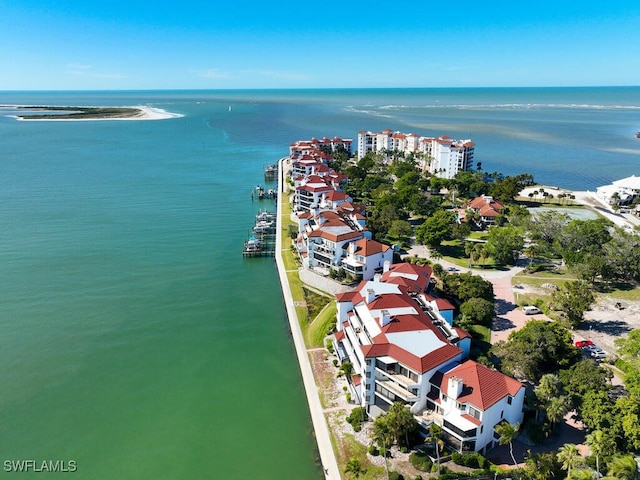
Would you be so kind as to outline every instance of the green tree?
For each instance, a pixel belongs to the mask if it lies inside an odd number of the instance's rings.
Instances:
[[[607,261],[608,269],[607,271],[612,279],[630,282],[636,282],[640,281],[640,239],[636,233],[631,233],[617,227],[611,235],[611,240],[603,246],[604,257]]]
[[[566,369],[559,371],[559,376],[565,392],[569,397],[574,408],[580,408],[583,396],[590,392],[608,392],[610,388],[610,381],[614,374],[608,369],[600,367],[597,363],[590,359],[583,359]]]
[[[591,454],[596,457],[596,475],[601,475],[599,461],[602,456],[613,454],[615,447],[615,441],[609,436],[607,432],[600,430],[596,430],[586,435],[586,444],[589,446]]]
[[[348,378],[353,374],[354,368],[352,362],[346,361],[341,364],[339,368],[338,377],[340,377],[344,376]]]
[[[554,304],[564,311],[571,326],[576,327],[583,321],[584,313],[589,309],[595,298],[591,288],[586,282],[580,281],[570,281],[565,283],[561,289],[554,292],[552,298]]]
[[[555,452],[543,453],[532,453],[529,451],[526,457],[525,464],[525,469],[526,478],[532,480],[547,480],[561,474],[561,465]]]
[[[451,236],[452,228],[454,221],[454,216],[450,211],[438,210],[416,229],[416,239],[421,243],[431,248],[435,248],[439,247],[442,241],[447,239]]]
[[[558,368],[567,368],[579,360],[580,354],[573,345],[571,332],[557,322],[548,322],[540,320],[530,320],[521,329],[511,332],[507,340],[498,342],[492,347],[491,352],[499,358],[502,368],[505,373],[524,379],[536,382],[545,374],[556,372]]]
[[[640,358],[640,329],[634,329],[625,336],[618,338],[614,341],[615,346],[617,347],[618,353],[622,358],[628,361],[632,361]]]
[[[413,232],[411,225],[408,221],[399,219],[392,221],[388,233],[389,238],[401,242],[406,242],[411,236]]]
[[[633,395],[619,397],[615,403],[615,407],[613,415],[613,430],[620,446],[622,450],[631,451],[636,451],[640,450],[640,397]]]
[[[497,264],[515,265],[519,256],[520,251],[523,249],[524,241],[522,234],[516,228],[511,226],[505,227],[495,227],[490,230],[486,244],[486,248]]]
[[[358,478],[366,472],[362,467],[361,462],[355,457],[350,459],[347,463],[345,467],[345,473],[350,475],[354,478]]]
[[[634,480],[638,478],[638,466],[633,456],[634,455],[622,455],[618,454],[613,456],[607,464],[607,475],[616,479],[630,480]]]
[[[493,283],[469,272],[454,275],[450,275],[443,277],[443,288],[445,292],[453,296],[457,297],[460,301],[464,302],[472,298],[482,298],[492,303],[494,300]]]
[[[606,391],[589,391],[582,397],[582,404],[577,413],[587,428],[594,430],[610,429],[615,415],[615,403]]]
[[[409,434],[417,430],[418,426],[417,422],[415,418],[408,408],[403,404],[399,402],[394,402],[390,407],[386,415],[386,421],[395,441],[399,443],[400,439],[404,437],[405,442],[405,446],[409,446],[409,442],[408,438]]]
[[[513,425],[506,421],[503,421],[495,426],[494,429],[499,436],[499,444],[502,445],[509,444],[510,454],[515,467],[518,464],[514,456],[513,451],[513,440],[517,437],[520,426],[519,422],[518,424]]]
[[[429,436],[425,439],[425,443],[431,443],[433,444],[436,455],[437,472],[440,476],[440,454],[444,447],[444,442],[442,439],[442,429],[438,424],[432,423],[429,429]]]
[[[590,254],[599,255],[603,255],[603,247],[611,238],[609,231],[610,222],[604,219],[596,220],[571,220],[562,230],[559,240],[562,250],[563,257],[569,266],[580,263],[585,255]]]
[[[537,401],[536,403],[538,408],[536,413],[541,410],[545,411],[552,400],[554,398],[561,396],[563,390],[561,381],[558,375],[554,373],[547,373],[542,376],[538,384],[534,389],[534,393]],[[537,414],[535,418],[539,418]]]
[[[460,305],[460,310],[464,322],[467,323],[489,326],[491,323],[495,315],[495,310],[494,303],[481,298],[471,298]]]
[[[553,430],[554,426],[558,424],[569,411],[570,409],[570,403],[569,399],[565,396],[558,396],[550,399],[550,400],[546,407],[546,414],[547,418],[551,424],[551,430]]]
[[[571,477],[571,469],[578,466],[582,464],[583,460],[580,451],[577,446],[573,444],[566,443],[558,449],[557,457],[562,464],[562,469],[567,471],[567,477]]]

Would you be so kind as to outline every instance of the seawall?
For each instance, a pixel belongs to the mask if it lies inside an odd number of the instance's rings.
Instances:
[[[291,331],[302,376],[319,452],[326,479],[341,479],[340,472],[332,446],[330,433],[319,397],[311,365],[297,315],[282,255],[283,245],[282,230],[283,214],[281,205],[282,197],[286,192],[286,187],[283,167],[287,157],[278,160],[278,187],[277,216],[276,251],[275,258]]]

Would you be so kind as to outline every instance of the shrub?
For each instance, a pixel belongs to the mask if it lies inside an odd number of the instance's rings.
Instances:
[[[362,424],[367,418],[366,409],[363,407],[355,407],[351,412],[346,418],[346,421],[351,424],[354,429],[354,431],[358,432],[361,430]]]
[[[484,457],[477,452],[471,453],[464,453],[454,452],[451,457],[452,461],[456,464],[476,469],[485,469],[489,468],[490,462]]]
[[[334,349],[333,344],[330,340],[327,340],[326,343],[326,349],[327,349],[329,353],[333,354],[334,353]]]
[[[403,475],[395,471],[390,471],[388,475],[388,479],[391,480],[404,480],[404,479]]]
[[[373,456],[378,456],[380,453],[378,449],[375,444],[371,444],[368,449],[368,453]]]
[[[421,452],[412,452],[409,456],[409,460],[412,465],[417,469],[426,472],[430,472],[433,463],[425,453]]]
[[[337,359],[333,359],[333,365],[337,367],[338,365],[338,361]]]

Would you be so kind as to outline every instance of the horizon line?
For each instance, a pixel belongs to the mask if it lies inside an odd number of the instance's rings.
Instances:
[[[421,90],[487,89],[580,89],[603,88],[638,88],[640,85],[567,85],[549,86],[531,85],[529,86],[457,86],[445,87],[441,86],[437,87],[404,87],[400,86],[392,87],[252,87],[230,88],[132,88],[100,89],[96,88],[80,89],[63,88],[59,89],[0,89],[0,93],[52,92],[139,92],[162,91],[273,91],[295,90],[298,91],[321,90]]]

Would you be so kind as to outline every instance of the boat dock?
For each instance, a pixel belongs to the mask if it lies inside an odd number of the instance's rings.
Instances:
[[[276,189],[266,189],[258,184],[253,190],[251,194],[252,201],[253,200],[277,199],[277,193]]]
[[[266,166],[264,170],[264,174],[265,180],[269,181],[270,180],[276,180],[278,175],[278,165],[276,164],[271,164]]]
[[[276,224],[277,214],[273,212],[264,211],[257,213],[251,235],[244,245],[244,248],[242,253],[244,257],[258,257],[269,256],[273,257],[275,254],[276,230]]]

